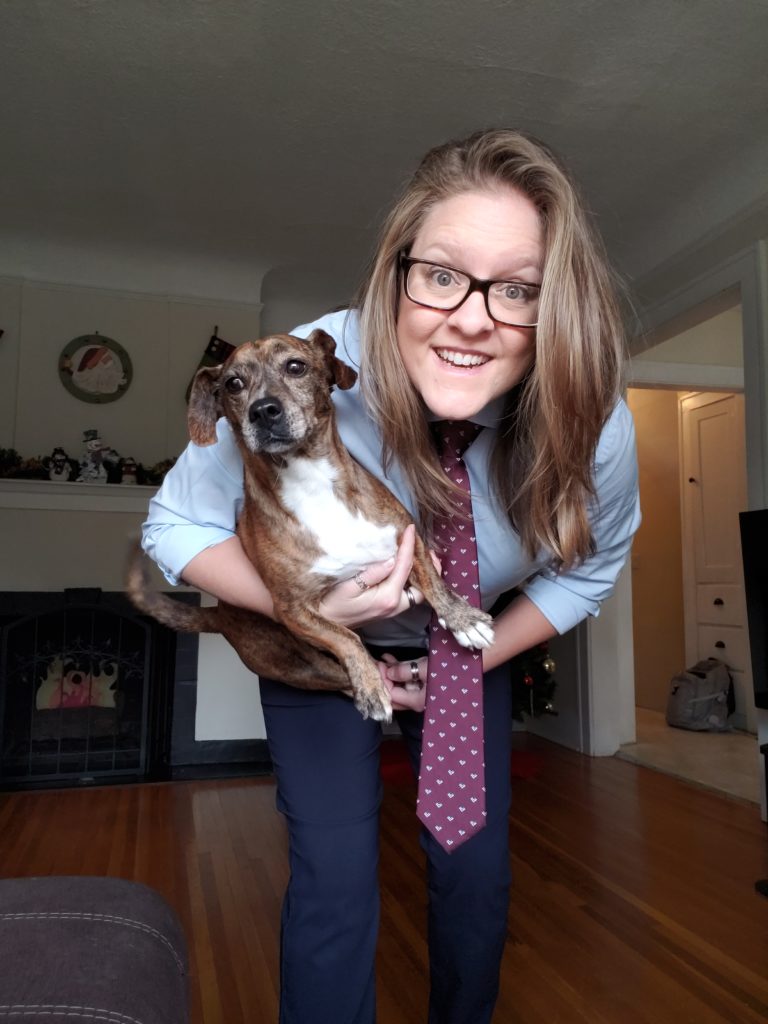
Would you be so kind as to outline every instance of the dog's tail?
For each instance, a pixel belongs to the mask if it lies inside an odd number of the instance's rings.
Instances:
[[[200,607],[177,601],[153,588],[149,572],[149,558],[144,554],[138,541],[132,544],[129,555],[126,577],[126,594],[137,609],[172,629],[182,632],[220,632],[217,607]]]

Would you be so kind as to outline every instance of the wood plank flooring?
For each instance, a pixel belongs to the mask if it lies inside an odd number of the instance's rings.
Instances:
[[[768,1020],[768,900],[754,892],[754,880],[768,876],[768,832],[753,804],[730,799],[617,759],[588,759],[526,734],[516,734],[515,743],[541,756],[543,766],[535,779],[516,782],[511,830],[515,881],[501,994],[495,1021],[502,1024],[759,1024]],[[284,826],[274,807],[274,787],[268,778],[0,794],[0,877],[48,874],[107,874],[140,880],[159,889],[178,911],[189,939],[192,964],[192,1024],[274,1024],[277,1018],[277,957],[280,905],[286,879]],[[413,786],[388,785],[382,815],[382,925],[379,962],[379,1024],[425,1024],[427,991],[422,854],[418,848]]]

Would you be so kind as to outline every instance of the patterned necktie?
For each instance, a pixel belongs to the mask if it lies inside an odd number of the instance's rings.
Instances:
[[[447,852],[454,850],[486,825],[483,736],[482,655],[461,646],[433,615],[429,628],[428,675],[417,805],[417,816]],[[446,583],[475,607],[480,607],[478,563],[473,521],[469,478],[462,456],[482,428],[467,421],[444,421],[435,425],[442,467],[451,480],[465,492],[456,500],[458,516],[435,523],[435,546],[442,563],[442,576]]]

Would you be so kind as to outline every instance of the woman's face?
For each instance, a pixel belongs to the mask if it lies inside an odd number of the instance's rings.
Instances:
[[[441,311],[423,307],[408,299],[401,284],[398,310],[397,333],[399,350],[410,379],[431,412],[441,419],[469,419],[494,399],[506,393],[522,379],[534,360],[535,329],[509,326],[498,323],[489,316],[482,293],[474,291],[457,310]],[[537,209],[525,195],[509,187],[465,193],[440,201],[429,211],[408,255],[463,271],[481,280],[512,281],[540,285],[544,255],[542,229]]]

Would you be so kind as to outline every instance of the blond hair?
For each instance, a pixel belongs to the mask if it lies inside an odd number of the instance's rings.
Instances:
[[[572,181],[558,159],[540,141],[514,130],[489,130],[429,150],[386,220],[372,264],[358,298],[361,322],[361,384],[365,400],[382,433],[385,468],[396,458],[412,489],[423,525],[451,508],[454,496],[435,454],[419,393],[408,378],[397,344],[398,255],[409,250],[427,214],[436,203],[465,192],[513,188],[530,199],[541,217],[545,252],[534,362],[523,381],[506,396],[505,409],[491,457],[492,490],[531,557],[546,549],[556,564],[567,568],[585,557],[594,547],[586,506],[594,493],[593,466],[596,447],[603,426],[620,396],[625,339],[614,280],[602,247]]]

